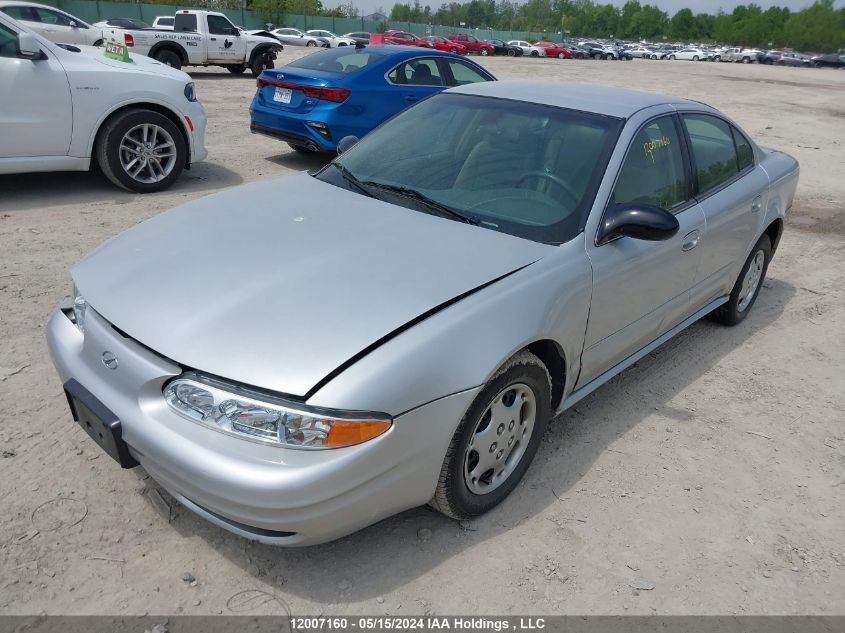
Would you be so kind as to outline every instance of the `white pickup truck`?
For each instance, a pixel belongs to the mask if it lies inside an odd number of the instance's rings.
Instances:
[[[186,65],[203,66],[215,65],[224,67],[234,74],[240,74],[248,67],[256,77],[266,68],[273,68],[277,53],[284,48],[278,39],[249,34],[236,27],[223,13],[201,10],[180,10],[175,14],[172,28],[152,29],[104,29],[105,38],[126,45],[131,52],[151,57],[162,63],[178,69]]]

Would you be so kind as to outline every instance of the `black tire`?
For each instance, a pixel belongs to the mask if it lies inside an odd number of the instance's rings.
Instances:
[[[551,414],[551,382],[547,369],[535,355],[527,351],[522,351],[509,360],[482,389],[459,424],[446,453],[431,506],[445,515],[457,519],[468,519],[485,513],[505,499],[521,480],[537,451],[548,420]],[[492,401],[508,387],[519,383],[527,386],[534,395],[536,406],[534,426],[526,448],[513,469],[497,487],[485,494],[476,494],[469,489],[464,473],[464,463],[470,448],[470,441]]]
[[[676,56],[674,55],[669,55],[669,60],[674,60],[672,61],[676,60]]]
[[[274,69],[274,61],[265,54],[260,54],[255,56],[250,66],[250,70],[255,77],[259,76],[264,69]]]
[[[187,145],[182,132],[169,118],[155,111],[144,109],[130,109],[118,113],[106,121],[99,131],[95,148],[95,155],[99,166],[104,175],[117,186],[138,193],[152,193],[168,188],[180,175],[187,161]],[[174,165],[170,173],[160,181],[152,183],[145,183],[135,179],[127,173],[120,161],[120,146],[125,134],[134,127],[145,123],[154,124],[166,130],[173,140],[176,154]]]
[[[246,68],[245,66],[235,65],[230,65],[225,67],[230,73],[238,75],[245,73]]]
[[[481,56],[488,56],[490,53],[489,49],[487,48],[481,48],[479,52]]]
[[[560,52],[557,54],[557,58],[560,59],[564,59],[565,57],[564,53],[562,52]]]
[[[602,58],[603,57],[601,53],[594,53],[591,57],[595,60],[601,60]]]
[[[104,42],[102,39],[98,39],[100,40],[95,41],[93,45],[95,47],[99,47],[103,46]]]
[[[508,56],[512,57],[516,56],[516,52],[512,49],[508,49],[507,54]]]
[[[750,57],[743,57],[742,60],[741,60],[743,64],[750,64],[751,62],[751,61]]]
[[[699,56],[695,55],[694,55],[692,59],[692,61],[696,62],[699,61]]]
[[[312,154],[316,151],[312,149],[305,146],[293,144],[294,143],[288,143],[288,146],[295,151],[299,153],[306,154]]]
[[[311,40],[306,43],[306,47],[316,47],[317,45],[316,41]]]
[[[613,60],[614,58],[614,57],[611,53],[607,53],[604,57],[605,60]]]
[[[182,64],[182,59],[176,52],[168,49],[164,49],[157,52],[153,58],[158,61],[177,70],[181,70]]]
[[[736,325],[745,319],[756,301],[766,276],[767,270],[772,254],[772,248],[770,239],[767,235],[763,235],[754,246],[735,283],[728,302],[724,304],[710,314],[710,318],[724,325],[731,326]],[[747,274],[757,256],[761,251],[763,259],[762,271],[752,296],[746,301],[745,305],[741,308],[743,284]]]
[[[531,56],[534,57],[539,57],[539,52],[537,51],[531,51]]]

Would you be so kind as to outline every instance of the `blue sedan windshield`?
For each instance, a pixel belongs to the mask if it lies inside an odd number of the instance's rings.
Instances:
[[[564,243],[580,233],[624,121],[617,118],[537,104],[486,97],[443,93],[419,103],[369,134],[334,162],[344,168],[345,173],[364,185],[365,192],[399,205],[428,212],[440,212],[484,227],[547,243]],[[329,168],[318,176],[336,184],[335,169]]]

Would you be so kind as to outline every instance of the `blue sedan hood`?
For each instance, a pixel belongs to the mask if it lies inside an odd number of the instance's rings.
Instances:
[[[101,246],[72,270],[74,281],[93,309],[138,342],[185,366],[258,387],[304,397],[319,381],[350,358],[429,310],[557,250],[553,247],[378,201],[302,175],[267,180],[219,193],[173,209],[131,229]]]

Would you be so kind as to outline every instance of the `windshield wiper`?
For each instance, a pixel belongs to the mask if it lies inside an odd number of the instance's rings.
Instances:
[[[375,197],[364,185],[361,181],[357,178],[344,166],[338,163],[333,162],[329,164],[338,170],[346,182],[352,185],[362,193],[370,198]]]
[[[408,198],[421,203],[430,208],[454,219],[468,224],[475,225],[479,225],[479,219],[474,217],[465,215],[458,211],[438,202],[416,190],[411,188],[372,181],[365,181],[361,183],[365,186],[384,190],[397,195]]]

